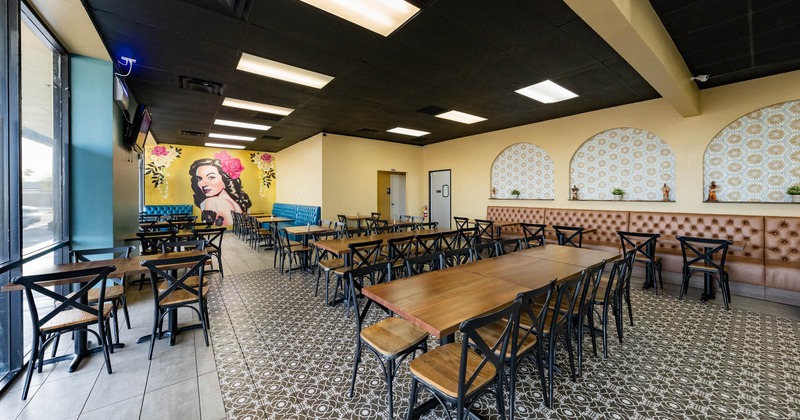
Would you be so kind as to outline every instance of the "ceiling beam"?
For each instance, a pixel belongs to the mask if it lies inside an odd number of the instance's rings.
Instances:
[[[684,117],[700,115],[699,89],[691,79],[692,75],[658,16],[648,1],[640,0],[564,0],[566,4],[613,48],[657,91]]]

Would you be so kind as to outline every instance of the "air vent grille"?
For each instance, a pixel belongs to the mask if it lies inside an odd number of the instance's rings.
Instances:
[[[380,130],[373,129],[367,128],[363,128],[358,130],[357,130],[354,132],[361,134],[375,134],[379,132]]]
[[[202,137],[207,136],[205,132],[194,131],[188,130],[181,130],[181,135],[195,137]]]
[[[437,115],[448,111],[450,110],[446,109],[431,105],[433,106],[428,106],[417,110],[417,112],[419,112],[431,115]]]
[[[279,121],[283,119],[283,116],[278,115],[269,113],[259,112],[254,117],[259,119],[271,121]]]
[[[190,77],[184,76],[179,76],[179,84],[181,88],[192,91],[220,96],[222,96],[224,88],[223,84]]]
[[[267,135],[263,135],[261,138],[261,139],[274,140],[279,140],[282,138],[278,136]]]

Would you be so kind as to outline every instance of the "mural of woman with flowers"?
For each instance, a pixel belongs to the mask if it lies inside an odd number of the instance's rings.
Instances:
[[[245,212],[252,206],[248,195],[243,191],[240,176],[241,172],[245,169],[238,158],[233,158],[226,152],[214,153],[214,159],[207,158],[199,159],[192,163],[189,172],[191,177],[194,203],[201,209],[201,221],[219,226],[232,224],[231,211],[240,212]]]

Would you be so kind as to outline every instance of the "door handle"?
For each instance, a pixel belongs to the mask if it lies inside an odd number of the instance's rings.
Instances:
[[[446,184],[442,186],[442,194],[444,198],[450,197],[449,196],[449,192],[450,193],[449,189],[449,185]]]

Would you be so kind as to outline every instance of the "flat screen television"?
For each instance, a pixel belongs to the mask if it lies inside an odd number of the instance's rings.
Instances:
[[[125,145],[131,148],[139,153],[143,152],[145,143],[149,132],[151,121],[151,116],[145,105],[139,104],[133,116],[132,121],[128,126],[124,138]]]

